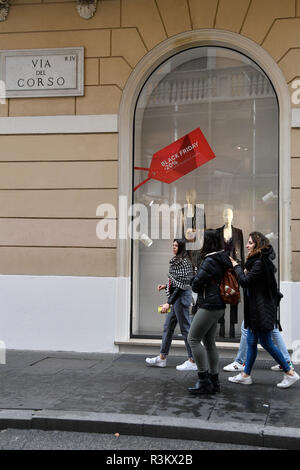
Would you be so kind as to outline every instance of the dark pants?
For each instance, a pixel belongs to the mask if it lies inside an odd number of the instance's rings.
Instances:
[[[238,323],[238,305],[230,305],[230,324],[234,324]],[[224,314],[220,319],[218,323],[222,325],[225,325],[225,312]]]
[[[171,306],[171,311],[167,314],[164,325],[161,348],[159,352],[163,355],[168,355],[172,340],[175,329],[178,322],[180,329],[186,347],[187,353],[189,358],[192,358],[192,352],[189,344],[187,340],[191,322],[190,317],[190,306],[192,302],[192,292],[190,289],[182,291],[172,307]]]

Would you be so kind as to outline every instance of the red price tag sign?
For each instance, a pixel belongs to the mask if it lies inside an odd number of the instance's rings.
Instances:
[[[188,134],[162,149],[154,154],[152,158],[151,164],[149,169],[145,168],[135,167],[135,169],[148,171],[148,177],[133,189],[134,191],[151,179],[161,181],[170,184],[188,173],[201,166],[215,157],[215,155],[209,145],[199,127]]]

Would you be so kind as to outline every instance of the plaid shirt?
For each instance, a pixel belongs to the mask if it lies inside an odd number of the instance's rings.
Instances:
[[[184,290],[189,289],[191,281],[194,275],[194,271],[193,266],[189,258],[182,258],[175,256],[170,261],[170,266],[168,276],[168,280],[166,290],[166,294],[168,298],[171,293],[170,290],[171,290],[171,286],[180,288]]]

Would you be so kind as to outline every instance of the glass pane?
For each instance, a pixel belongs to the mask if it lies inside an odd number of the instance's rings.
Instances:
[[[155,70],[143,87],[136,106],[134,130],[134,167],[140,169],[134,169],[134,188],[143,183],[133,193],[133,203],[143,203],[147,208],[141,230],[151,239],[151,223],[159,223],[151,220],[151,205],[162,204],[198,204],[204,208],[204,221],[206,228],[221,228],[224,224],[224,211],[228,208],[233,211],[232,226],[242,230],[245,247],[249,232],[256,230],[269,236],[278,256],[278,107],[275,93],[269,80],[259,67],[248,58],[237,52],[222,47],[197,47],[180,53],[170,58]],[[172,256],[172,242],[175,232],[171,230],[168,239],[153,239],[133,240],[132,274],[133,290],[132,335],[161,336],[164,316],[158,314],[157,307],[166,300],[164,291],[158,293],[155,286],[166,281],[169,261]],[[151,179],[144,183],[148,173],[140,168],[149,168],[154,153],[196,129],[200,128],[215,155],[213,159],[169,184]],[[232,311],[231,318],[228,306],[225,316],[227,338],[230,322],[235,323],[236,337],[238,341],[243,313],[243,305],[239,304],[237,316]]]

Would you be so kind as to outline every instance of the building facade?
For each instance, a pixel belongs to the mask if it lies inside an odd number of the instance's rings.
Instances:
[[[245,246],[250,231],[258,230],[269,236],[277,254],[278,277],[284,297],[281,306],[281,321],[287,346],[296,350],[300,341],[300,236],[300,60],[300,0],[98,0],[94,15],[87,19],[80,15],[75,1],[12,0],[6,17],[0,23],[0,52],[82,47],[84,51],[84,96],[14,97],[2,99],[0,106],[1,171],[0,175],[1,339],[9,349],[39,349],[102,352],[124,351],[126,347],[157,345],[164,317],[157,314],[157,306],[163,299],[155,290],[156,284],[164,280],[170,255],[170,244],[173,234],[159,240],[137,239],[127,236],[134,212],[130,212],[132,204],[142,204],[150,211],[151,204],[199,204],[204,214],[203,224],[207,227],[222,228],[224,211],[229,208],[233,213],[233,226],[242,229]],[[170,184],[154,180],[144,181],[154,153],[195,129],[201,129],[216,156],[213,160]],[[98,237],[103,220],[116,231],[117,237]],[[236,320],[237,332],[242,319],[242,304]],[[238,346],[238,333],[233,343]]]

